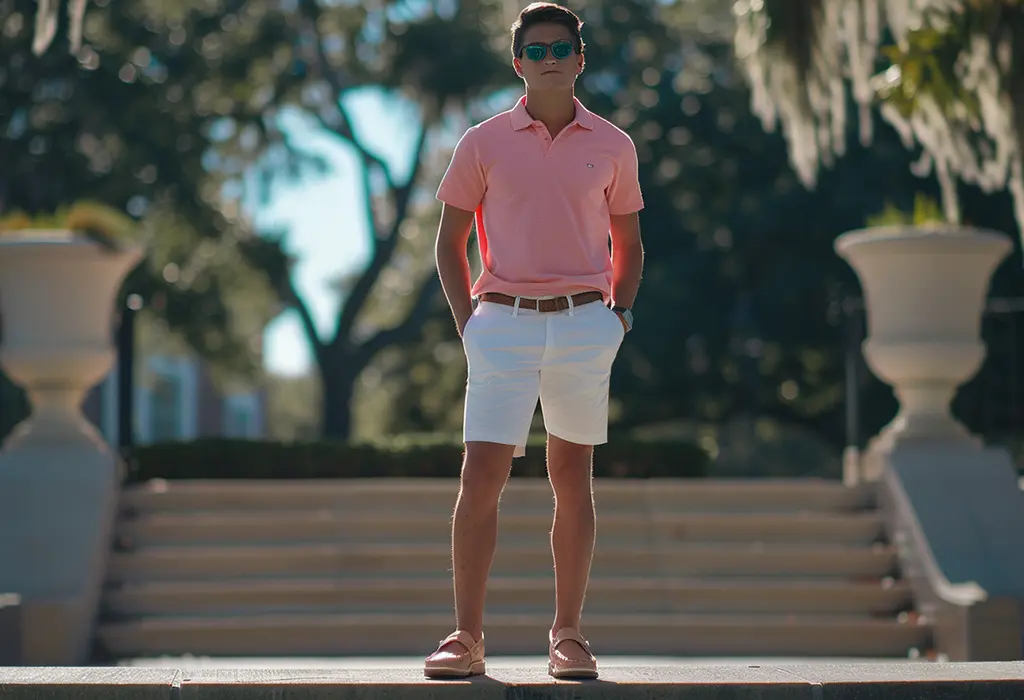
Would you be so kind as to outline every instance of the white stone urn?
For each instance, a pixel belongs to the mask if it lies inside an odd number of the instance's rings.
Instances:
[[[96,611],[112,537],[120,479],[118,458],[79,410],[85,394],[111,370],[115,357],[112,336],[114,301],[125,278],[142,257],[141,250],[107,250],[68,231],[27,230],[0,235],[0,364],[11,379],[26,389],[32,408],[31,417],[15,428],[0,450],[0,591],[20,594],[24,613],[22,648],[26,665],[80,665],[88,660]]]
[[[896,417],[871,442],[861,478],[877,479],[878,459],[871,459],[872,453],[889,452],[898,445],[912,440],[936,443],[976,441],[962,423],[951,414],[951,403],[958,389],[979,371],[987,352],[980,336],[981,321],[992,274],[1013,248],[1009,238],[993,231],[940,224],[922,227],[908,226],[880,227],[849,232],[836,239],[835,251],[853,267],[861,282],[867,314],[867,338],[862,349],[867,363],[873,372],[892,387],[900,405]]]

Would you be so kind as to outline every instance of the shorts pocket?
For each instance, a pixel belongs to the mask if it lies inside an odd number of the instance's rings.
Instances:
[[[463,339],[465,339],[471,329],[478,325],[480,319],[478,318],[482,313],[481,305],[478,304],[473,310],[463,330],[462,335]]]
[[[617,336],[620,343],[623,339],[625,334],[625,328],[618,314],[606,306],[602,305],[607,314],[614,323],[617,331]]]

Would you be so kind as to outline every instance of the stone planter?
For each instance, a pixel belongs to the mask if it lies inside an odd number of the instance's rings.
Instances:
[[[0,509],[5,527],[0,531],[0,590],[17,592],[22,598],[24,664],[83,664],[89,656],[93,625],[110,545],[119,485],[118,458],[79,410],[86,392],[108,373],[116,356],[111,340],[114,302],[125,277],[141,258],[141,251],[107,251],[66,231],[28,231],[0,236],[0,317],[2,324],[0,363],[9,377],[27,390],[33,414],[13,431],[0,451]]]
[[[861,477],[874,480],[878,475],[877,460],[871,459],[872,453],[889,452],[899,444],[910,442],[960,443],[975,441],[963,424],[953,416],[949,407],[959,387],[976,375],[987,353],[980,336],[981,319],[992,274],[1013,247],[1008,237],[994,232],[949,225],[931,227],[885,227],[850,232],[837,238],[836,252],[854,268],[861,282],[867,313],[867,338],[863,350],[868,365],[879,378],[891,385],[900,404],[896,417],[871,441]]]

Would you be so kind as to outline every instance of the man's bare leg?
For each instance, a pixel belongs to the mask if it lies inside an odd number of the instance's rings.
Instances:
[[[569,442],[549,434],[547,445],[547,457],[549,477],[555,495],[555,506],[551,542],[555,570],[556,610],[552,631],[556,632],[564,627],[579,628],[590,573],[596,530],[596,520],[592,484],[592,467],[593,447]],[[564,655],[575,660],[585,660],[590,657],[579,644],[571,640],[563,643],[559,648]]]
[[[484,442],[468,442],[461,475],[460,488],[454,512],[452,532],[452,559],[455,602],[456,628],[468,632],[475,640],[479,640],[483,631],[483,617],[487,582],[495,551],[498,531],[498,505],[501,493],[510,473],[514,446]],[[459,642],[449,642],[442,650],[455,652],[462,651]]]

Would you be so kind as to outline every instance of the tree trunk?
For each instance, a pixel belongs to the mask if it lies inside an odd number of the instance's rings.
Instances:
[[[340,365],[347,365],[346,358],[339,358],[328,362],[327,366],[321,367],[322,389],[322,416],[321,433],[325,439],[332,440],[349,441],[352,431],[352,407],[355,383],[359,373],[351,368],[331,366],[336,363]]]

